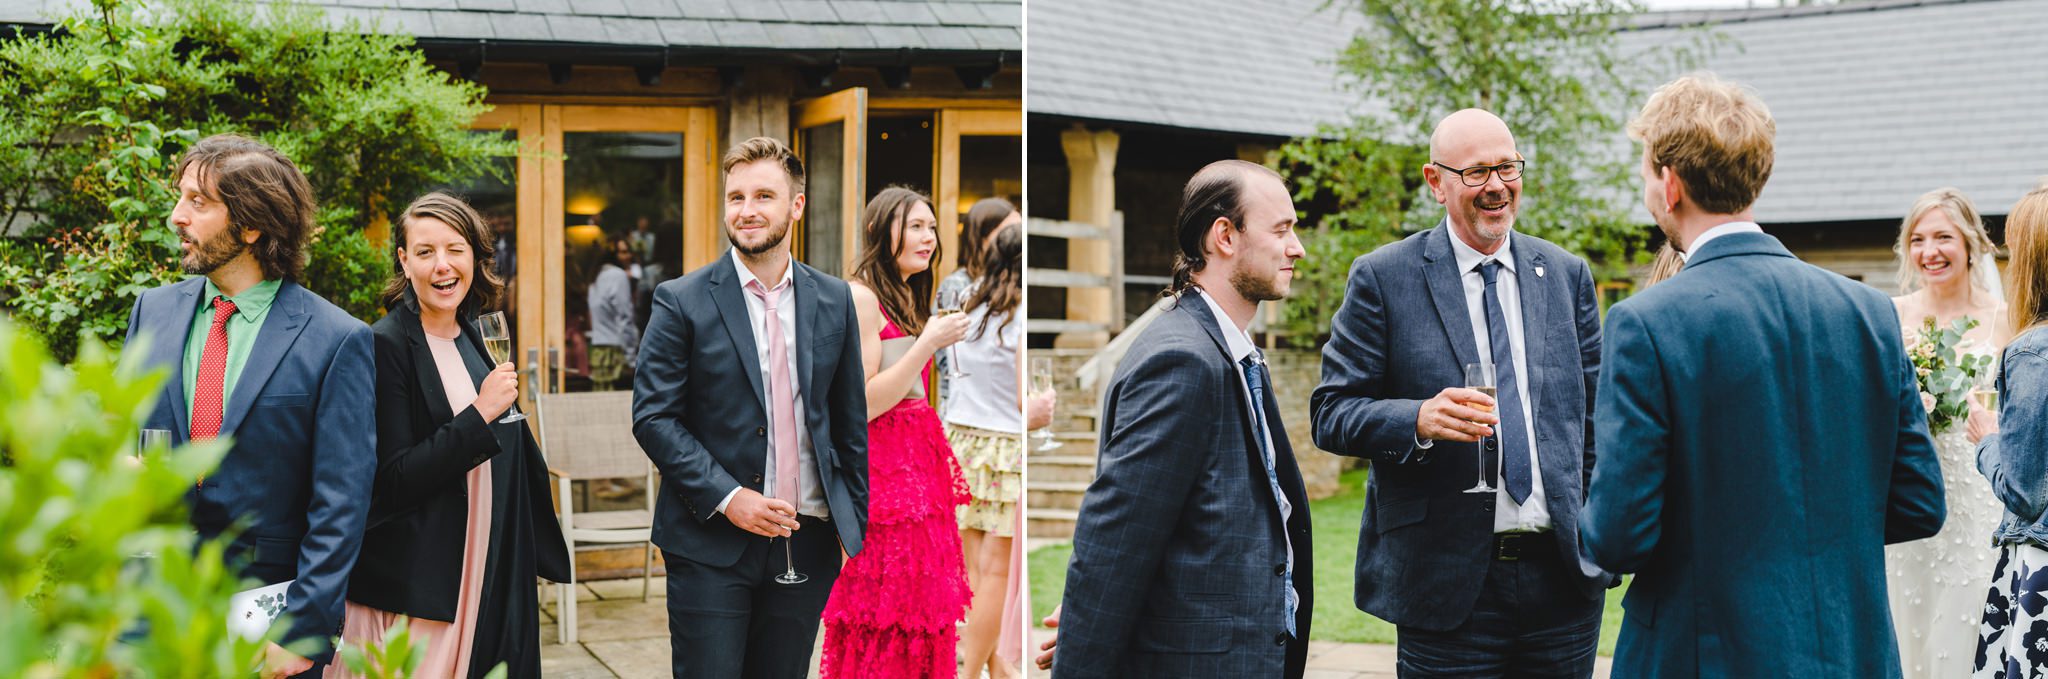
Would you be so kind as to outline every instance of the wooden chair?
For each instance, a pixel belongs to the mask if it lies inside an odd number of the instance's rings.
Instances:
[[[558,519],[571,553],[570,582],[557,585],[559,642],[566,645],[577,642],[577,617],[575,551],[577,543],[642,543],[645,550],[642,601],[650,599],[652,555],[651,530],[657,481],[651,461],[641,449],[632,433],[630,390],[604,392],[537,394],[535,411],[543,454],[558,491]],[[571,492],[572,481],[643,477],[646,499],[644,508],[619,511],[575,512]]]

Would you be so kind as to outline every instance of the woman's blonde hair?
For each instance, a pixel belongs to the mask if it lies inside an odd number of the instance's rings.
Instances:
[[[1649,268],[1642,283],[1643,289],[1674,276],[1683,268],[1685,260],[1668,239],[1660,248]]]
[[[2037,188],[2024,195],[2012,209],[2006,221],[2007,242],[2011,257],[2006,285],[2009,308],[2009,322],[2015,336],[2030,330],[2048,320],[2048,265],[2048,188]]]
[[[1924,194],[1916,200],[1902,221],[1894,248],[1899,261],[1899,292],[1909,293],[1921,287],[1921,279],[1909,251],[1911,236],[1918,223],[1929,213],[1940,210],[1961,233],[1965,247],[1965,266],[1970,269],[1968,283],[1977,288],[1974,267],[1978,265],[1980,256],[1995,253],[1995,248],[1973,202],[1956,188],[1942,187]],[[1991,267],[1997,265],[1988,259],[1983,262]]]

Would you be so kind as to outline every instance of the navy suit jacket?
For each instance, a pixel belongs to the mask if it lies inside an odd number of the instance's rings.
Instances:
[[[331,660],[331,638],[340,632],[348,578],[358,555],[375,475],[374,366],[372,334],[366,325],[291,280],[281,284],[223,413],[220,436],[232,438],[232,449],[188,496],[192,523],[202,537],[213,538],[234,527],[240,531],[228,548],[232,560],[248,562],[240,573],[269,585],[290,580],[283,644],[322,663]],[[169,377],[144,427],[171,430],[174,445],[187,443],[191,417],[183,396],[182,373],[186,340],[204,293],[205,279],[197,277],[144,292],[135,302],[128,323],[128,342],[149,342],[141,351],[146,367],[168,369]]]
[[[1080,507],[1062,605],[1060,643],[1052,672],[1055,679],[1150,677],[1282,677],[1292,652],[1305,657],[1306,643],[1285,644],[1287,537],[1292,539],[1299,639],[1308,639],[1313,601],[1313,565],[1307,497],[1269,385],[1266,414],[1281,489],[1294,509],[1285,524],[1267,479],[1243,381],[1208,305],[1191,291],[1146,329],[1120,365],[1103,398],[1098,471]]]
[[[1463,364],[1481,363],[1486,354],[1476,344],[1448,226],[1441,225],[1360,257],[1353,263],[1344,300],[1332,322],[1332,335],[1323,352],[1323,379],[1310,400],[1315,444],[1325,451],[1367,459],[1372,465],[1355,566],[1355,603],[1361,610],[1398,625],[1436,631],[1453,629],[1470,617],[1492,559],[1496,495],[1464,493],[1480,474],[1475,444],[1437,441],[1426,451],[1414,448],[1419,405],[1445,388],[1464,385]],[[1527,382],[1539,467],[1558,550],[1567,563],[1578,563],[1578,518],[1586,476],[1594,466],[1594,446],[1590,432],[1592,399],[1599,368],[1600,330],[1594,282],[1586,261],[1538,238],[1511,231],[1521,311]],[[1612,576],[1587,572],[1576,583],[1587,598],[1598,597]]]
[[[741,284],[730,257],[723,258],[655,288],[653,312],[638,354],[633,413],[635,437],[660,471],[662,491],[657,500],[653,540],[661,549],[718,569],[735,565],[753,534],[734,526],[716,507],[739,486],[762,491],[768,444],[761,367]],[[794,377],[803,398],[807,429],[835,530],[848,555],[860,552],[868,507],[867,430],[864,372],[857,319],[847,283],[792,260],[796,305],[795,347],[798,372]]]
[[[1894,306],[1878,290],[1799,261],[1768,234],[1740,233],[1717,237],[1697,249],[1680,273],[1610,308],[1595,427],[1602,456],[1581,525],[1586,556],[1605,570],[1636,574],[1623,603],[1626,612],[1613,664],[1615,677],[1895,677],[1901,675],[1887,601],[1883,544],[1933,536],[1944,519],[1943,483],[1910,363],[1905,356]]]

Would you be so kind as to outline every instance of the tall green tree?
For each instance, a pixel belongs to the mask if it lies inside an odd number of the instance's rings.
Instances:
[[[411,39],[352,21],[336,28],[318,8],[290,2],[256,3],[245,0],[94,0],[43,35],[0,37],[0,137],[0,230],[13,223],[14,238],[0,238],[0,296],[17,321],[42,336],[61,359],[70,360],[81,335],[119,342],[129,306],[141,290],[183,277],[176,269],[176,238],[165,225],[174,202],[167,178],[182,151],[201,137],[230,131],[259,138],[295,160],[311,181],[322,207],[306,279],[301,283],[367,321],[380,314],[373,295],[389,272],[388,254],[370,245],[360,230],[376,216],[388,215],[425,188],[495,171],[491,159],[516,153],[516,145],[497,136],[469,132],[469,122],[486,109],[484,87],[456,79],[428,64]]]
[[[1634,190],[1634,159],[1621,152],[1624,121],[1660,77],[1688,68],[1713,40],[1703,32],[1690,41],[1624,55],[1617,32],[1641,8],[1631,0],[1335,0],[1325,10],[1355,12],[1364,18],[1364,28],[1335,59],[1360,102],[1353,119],[1325,126],[1318,135],[1294,140],[1275,153],[1276,164],[1293,179],[1299,204],[1332,206],[1304,239],[1309,250],[1288,305],[1288,329],[1310,336],[1323,334],[1342,297],[1348,265],[1359,254],[1438,223],[1443,211],[1423,190],[1420,167],[1429,161],[1427,143],[1436,122],[1459,109],[1477,107],[1493,112],[1507,122],[1529,163],[1523,179],[1523,198],[1516,229],[1552,241],[1591,260],[1601,277],[1619,277],[1638,256],[1649,229],[1628,219]]]

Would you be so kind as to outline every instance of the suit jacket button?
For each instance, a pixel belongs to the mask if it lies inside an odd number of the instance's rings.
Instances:
[[[1277,576],[1285,576],[1286,572],[1286,567],[1284,563],[1275,566],[1274,573]]]
[[[1284,631],[1276,635],[1275,643],[1279,646],[1283,646],[1287,644],[1289,637]]]
[[[752,477],[752,483],[759,484],[763,482],[763,476],[758,474],[753,476]]]
[[[765,437],[765,427],[757,427],[756,432],[757,437]]]

